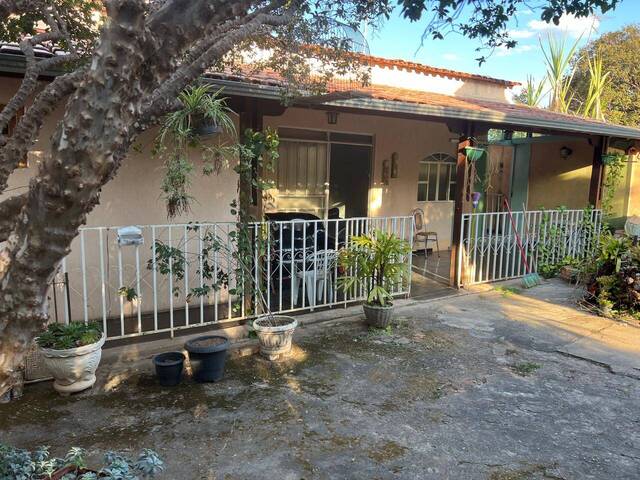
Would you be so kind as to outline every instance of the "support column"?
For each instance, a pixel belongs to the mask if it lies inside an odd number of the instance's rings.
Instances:
[[[466,180],[467,159],[465,148],[473,145],[473,140],[467,135],[459,137],[458,150],[456,166],[456,188],[453,224],[452,245],[450,263],[450,285],[457,288],[460,283],[460,274],[462,273],[458,267],[459,252],[461,247],[460,240],[462,224],[462,216],[465,203],[470,201]]]
[[[262,114],[259,110],[257,101],[253,98],[246,97],[244,103],[244,109],[240,112],[239,127],[239,141],[242,142],[245,130],[250,128],[254,131],[262,130],[263,126],[263,118]],[[258,191],[248,182],[241,179],[240,186],[239,198],[240,207],[251,214],[259,222],[262,218],[262,198]],[[257,165],[254,164],[252,168],[252,178],[257,179]],[[246,191],[246,195],[240,194]]]
[[[593,207],[597,209],[601,208],[602,196],[602,190],[604,178],[604,166],[602,162],[602,155],[607,152],[608,144],[608,137],[599,137],[594,149],[594,153],[592,161],[592,169],[589,193],[589,202]]]

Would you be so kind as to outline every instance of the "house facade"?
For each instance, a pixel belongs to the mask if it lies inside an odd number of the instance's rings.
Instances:
[[[464,214],[504,212],[505,198],[514,211],[548,209],[564,206],[576,210],[601,203],[604,171],[601,155],[609,150],[633,154],[640,130],[570,116],[510,103],[511,91],[517,83],[409,62],[362,55],[360,59],[371,70],[371,84],[365,87],[337,81],[324,96],[298,99],[286,108],[280,102],[281,80],[267,75],[241,76],[212,72],[202,79],[222,89],[234,114],[237,129],[270,127],[279,130],[281,155],[272,176],[276,187],[257,200],[254,209],[260,218],[277,218],[275,214],[287,214],[289,218],[347,221],[351,219],[387,219],[410,240],[414,233],[409,216],[418,208],[424,212],[424,229],[436,235],[438,242],[427,245],[448,262],[437,277],[456,286],[463,285],[461,246],[465,239]],[[238,196],[238,177],[230,167],[213,176],[200,175],[202,160],[195,151],[192,155],[196,168],[189,192],[195,198],[190,213],[168,220],[161,194],[162,164],[151,152],[157,130],[151,129],[140,137],[114,179],[103,190],[100,203],[87,218],[87,232],[73,243],[71,255],[63,267],[68,276],[66,294],[55,302],[66,318],[120,318],[120,336],[124,335],[126,319],[137,314],[139,328],[144,314],[153,311],[157,331],[158,311],[170,311],[173,329],[175,304],[184,306],[183,324],[189,327],[190,297],[184,292],[174,299],[171,281],[140,273],[161,229],[172,231],[191,222],[222,223],[235,221],[229,206]],[[48,121],[23,167],[15,171],[2,198],[24,192],[41,159],[49,154],[49,138],[63,112],[55,112]],[[0,50],[0,103],[6,103],[19,85],[22,57]],[[638,174],[631,163],[616,201],[622,216],[640,214],[640,201],[634,201]],[[145,226],[145,258],[136,250],[124,251],[115,245],[118,226]],[[231,289],[206,300],[207,307],[226,302],[231,320]],[[126,282],[138,286],[139,298],[123,300],[117,293]],[[465,147],[481,147],[488,153],[479,161],[468,161]],[[485,224],[494,232],[506,230],[506,217],[500,217],[501,226]],[[227,143],[235,140],[218,134],[207,142]],[[346,223],[345,228],[356,234],[364,223]],[[335,248],[342,242],[335,222]],[[201,300],[199,318],[205,318],[204,301]],[[480,193],[480,200],[474,204],[474,192]],[[159,281],[165,293],[158,298]],[[198,281],[192,272],[191,284]]]

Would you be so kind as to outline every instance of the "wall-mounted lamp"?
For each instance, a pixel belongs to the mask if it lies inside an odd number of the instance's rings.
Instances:
[[[561,158],[566,159],[573,153],[572,149],[568,147],[564,146],[560,149],[560,154]]]
[[[393,152],[391,156],[391,175],[390,173],[391,178],[398,178],[398,168],[399,170],[398,162],[399,156],[397,152]]]
[[[326,114],[327,114],[327,118],[328,124],[333,125],[337,124],[338,118],[338,112],[334,111],[327,111]]]

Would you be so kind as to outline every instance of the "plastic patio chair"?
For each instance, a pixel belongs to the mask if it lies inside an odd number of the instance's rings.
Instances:
[[[296,305],[298,300],[298,291],[303,279],[307,296],[308,304],[307,306],[312,307],[316,306],[317,302],[323,300],[324,289],[325,283],[327,286],[327,299],[333,298],[334,291],[333,284],[333,275],[337,259],[337,251],[330,249],[325,250],[320,250],[313,254],[307,257],[307,261],[304,269],[297,272],[294,276],[295,280],[292,286],[293,303]]]

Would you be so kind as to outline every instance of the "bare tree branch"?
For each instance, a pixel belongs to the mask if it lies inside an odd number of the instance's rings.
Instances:
[[[55,56],[39,61],[35,57],[34,47],[44,42],[60,40],[64,38],[71,44],[65,24],[59,25],[57,12],[54,6],[49,6],[45,15],[50,31],[35,35],[20,42],[20,47],[25,57],[26,65],[24,77],[18,90],[0,113],[0,131],[4,130],[17,113],[26,103],[29,97],[37,87],[37,80],[41,73],[60,64],[76,59],[78,55],[74,53],[67,55]],[[6,144],[6,139],[0,133],[0,146]]]
[[[8,178],[28,152],[38,135],[43,124],[56,107],[60,105],[63,99],[74,91],[78,82],[84,74],[84,70],[83,69],[58,77],[46,86],[36,97],[33,103],[20,119],[12,135],[4,146],[0,148],[0,193],[6,189]]]

